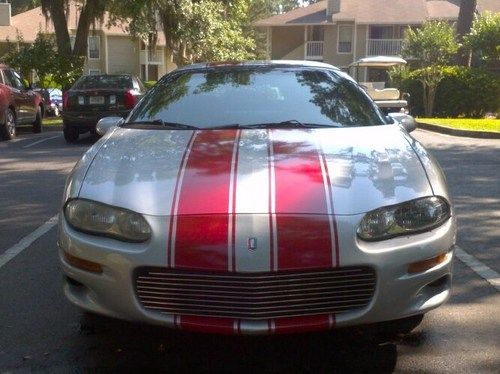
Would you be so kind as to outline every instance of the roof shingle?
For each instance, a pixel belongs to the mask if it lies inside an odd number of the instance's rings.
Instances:
[[[359,24],[420,24],[426,20],[457,20],[461,0],[341,0],[339,12],[327,17],[326,13],[327,1],[321,1],[317,3],[258,21],[254,24],[259,27],[276,26],[336,23],[340,21],[355,21]],[[500,12],[500,0],[477,0],[477,9],[481,13],[487,10],[494,12]]]

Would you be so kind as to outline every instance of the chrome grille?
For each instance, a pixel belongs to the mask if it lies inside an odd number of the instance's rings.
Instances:
[[[225,317],[248,319],[265,319],[292,316],[346,312],[362,308],[368,305],[372,298],[375,288],[376,279],[374,270],[368,267],[352,267],[304,272],[252,273],[217,273],[185,271],[162,268],[141,268],[137,270],[135,278],[136,293],[143,307],[149,311],[174,314]]]

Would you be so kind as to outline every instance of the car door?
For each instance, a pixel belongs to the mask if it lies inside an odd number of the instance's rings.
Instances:
[[[11,87],[12,93],[17,111],[17,123],[24,123],[32,121],[35,119],[36,109],[33,104],[33,97],[34,93],[27,90],[21,78],[18,73],[13,70],[8,69],[3,71],[6,79],[6,84]]]

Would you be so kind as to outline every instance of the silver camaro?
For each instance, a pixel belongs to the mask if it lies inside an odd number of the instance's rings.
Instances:
[[[435,160],[408,132],[415,128],[411,117],[404,115],[385,117],[361,88],[344,73],[328,64],[291,61],[191,65],[166,75],[143,98],[126,120],[106,117],[97,126],[102,137],[79,161],[67,180],[59,224],[59,253],[65,275],[64,293],[71,302],[88,311],[123,319],[151,323],[187,330],[227,334],[259,334],[292,333],[382,322],[408,330],[416,326],[427,312],[445,303],[451,292],[451,267],[456,231],[455,217],[443,173]]]

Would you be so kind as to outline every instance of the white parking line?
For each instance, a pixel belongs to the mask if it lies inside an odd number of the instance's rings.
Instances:
[[[41,226],[26,236],[21,239],[18,243],[8,249],[7,251],[0,255],[0,268],[1,268],[28,247],[35,241],[49,231],[53,227],[57,224],[58,220],[58,214],[52,217]]]
[[[23,148],[28,148],[41,143],[50,140],[55,139],[61,137],[61,135],[57,135],[59,136],[54,136],[49,138],[45,138],[29,144],[22,147]]]
[[[471,255],[467,253],[462,249],[456,245],[455,253],[458,259],[470,268],[477,274],[484,279],[499,291],[500,291],[500,274],[495,271],[484,264]]]

